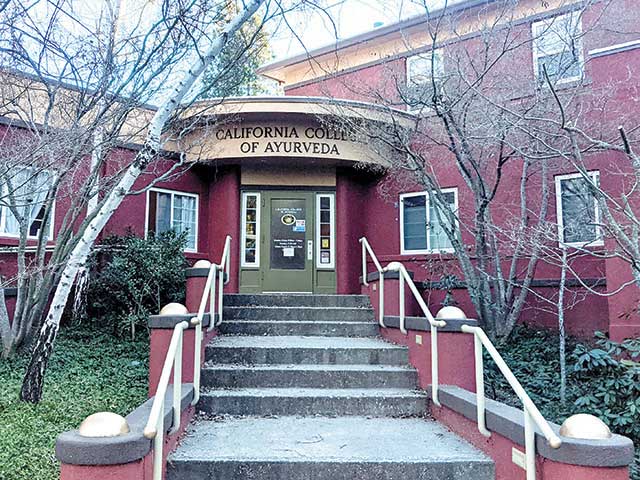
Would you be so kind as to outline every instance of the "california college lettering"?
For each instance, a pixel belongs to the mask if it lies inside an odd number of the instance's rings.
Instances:
[[[344,142],[359,143],[356,134],[320,126],[308,127],[301,127],[277,125],[275,126],[248,126],[223,128],[216,130],[215,137],[219,142],[244,140],[238,144],[239,154],[284,154],[340,156],[341,153],[338,142]]]

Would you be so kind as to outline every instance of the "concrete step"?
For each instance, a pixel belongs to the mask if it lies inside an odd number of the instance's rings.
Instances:
[[[231,418],[220,421],[206,421],[195,424],[176,450],[168,457],[167,480],[207,480],[211,479],[258,480],[361,480],[367,479],[386,480],[494,480],[494,463],[484,454],[435,422],[424,419],[396,419],[356,417],[322,418],[279,417],[275,418]]]
[[[250,366],[240,365],[207,364],[202,371],[202,384],[204,388],[254,388],[277,387],[328,388],[415,388],[417,384],[417,374],[415,370],[408,367],[381,365],[254,365]]]
[[[302,336],[222,336],[216,338],[206,346],[205,360],[209,362],[229,364],[331,364],[408,365],[408,347],[391,344],[377,338],[325,337]]]
[[[225,320],[230,320],[239,319],[243,320],[280,321],[317,321],[321,322],[334,321],[352,321],[356,322],[369,321],[374,322],[374,311],[370,308],[348,307],[285,307],[275,306],[271,307],[259,306],[225,306],[223,316]]]
[[[408,389],[385,389],[381,388],[347,389],[304,388],[243,388],[230,390],[218,389],[204,391],[197,406],[198,410],[206,414],[255,416],[272,415],[315,415],[338,416],[365,414],[372,417],[398,417],[423,415],[427,413],[427,397],[425,393]]]
[[[373,337],[379,335],[379,329],[377,324],[371,321],[365,322],[328,322],[310,321],[236,320],[225,320],[219,327],[220,332],[224,334],[243,335],[269,335],[284,336],[288,335],[323,336],[366,337]]]
[[[224,297],[224,304],[230,306],[264,306],[268,307],[272,306],[289,307],[370,307],[370,298],[366,295],[337,295],[319,294],[315,295],[307,294],[226,294]]]

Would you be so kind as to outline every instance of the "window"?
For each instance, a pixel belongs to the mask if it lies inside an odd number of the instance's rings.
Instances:
[[[542,66],[546,65],[548,74],[552,83],[565,83],[580,80],[583,74],[582,46],[580,39],[581,32],[580,23],[580,17],[578,11],[564,15],[558,16],[533,23],[532,27],[533,33],[533,45],[534,67],[536,77],[541,84],[545,80]]]
[[[318,269],[331,269],[335,267],[334,255],[335,251],[334,247],[335,241],[335,209],[334,205],[335,201],[334,194],[318,194],[316,198],[316,237],[317,241],[316,252],[316,265]]]
[[[242,202],[241,223],[242,227],[241,234],[241,243],[242,247],[241,264],[242,267],[259,267],[260,261],[260,246],[259,242],[260,228],[260,193],[242,193]]]
[[[596,199],[591,192],[588,182],[580,173],[564,175],[555,177],[556,185],[556,202],[559,233],[559,241],[564,244],[577,246],[594,245],[592,246],[602,245],[602,236],[600,226],[600,214]],[[588,172],[595,185],[599,184],[599,172]]]
[[[28,237],[36,237],[43,225],[46,212],[46,206],[45,201],[52,184],[52,178],[50,172],[27,167],[16,166],[10,169],[5,182],[2,186],[2,192],[0,200],[0,233],[7,236],[18,236],[20,232],[19,217],[26,219],[28,223]],[[50,216],[48,237],[53,238],[53,224],[54,210],[52,205]],[[18,211],[19,216],[17,219],[11,207]]]
[[[452,246],[446,233],[445,227],[451,225],[445,217],[438,212],[434,202],[429,200],[429,194],[425,192],[403,194],[400,197],[401,210],[400,215],[401,241],[401,253],[405,254],[412,253],[429,253],[441,251],[452,251]],[[444,199],[457,216],[457,188],[449,188],[441,190]]]
[[[441,81],[444,74],[444,66],[442,50],[440,49],[408,57],[406,61],[406,86],[405,99],[410,111],[419,111],[423,109],[429,109],[433,102],[434,88],[433,90],[434,83],[431,79],[435,77],[435,82],[437,85]]]
[[[170,190],[152,189],[148,191],[147,208],[147,233],[152,235],[161,233],[172,230],[178,233],[187,232],[186,251],[197,251],[198,215],[198,195],[172,191]]]

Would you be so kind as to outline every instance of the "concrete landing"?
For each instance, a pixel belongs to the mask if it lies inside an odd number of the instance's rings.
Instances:
[[[327,478],[343,480],[365,479],[406,480],[410,479],[489,480],[494,478],[494,466],[491,460],[472,446],[431,420],[352,417],[340,418],[304,417],[246,418],[228,418],[221,422],[206,421],[193,425],[178,449],[169,459],[168,479],[186,478],[195,479],[242,479],[246,478],[277,479],[312,479]]]

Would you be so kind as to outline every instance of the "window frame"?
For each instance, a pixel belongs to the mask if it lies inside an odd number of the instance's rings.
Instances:
[[[0,238],[16,239],[20,238],[20,233],[13,233],[5,232],[7,215],[10,213],[10,206],[0,205]],[[54,241],[56,205],[56,200],[54,197],[51,202],[51,207],[49,227],[49,232],[47,242]],[[7,187],[4,183],[0,186],[0,190],[3,195],[8,195]],[[37,239],[39,235],[33,235],[27,234],[27,239],[32,240]],[[46,172],[50,174],[52,179],[53,178],[51,170],[41,170],[40,173]],[[33,167],[25,167],[23,168],[33,169]]]
[[[552,24],[562,18],[567,16],[576,17],[576,30],[578,37],[576,40],[577,56],[577,60],[580,70],[580,75],[557,79],[554,84],[559,85],[577,82],[583,79],[585,74],[585,65],[583,48],[581,35],[582,33],[582,23],[579,10],[565,13],[548,17],[531,23],[533,64],[534,76],[539,85],[543,80],[540,76],[540,70],[538,64],[539,59],[556,54],[561,53],[565,50],[560,50],[544,54],[540,54],[538,44],[541,38],[545,33],[548,34]]]
[[[316,196],[315,228],[316,250],[316,269],[321,270],[330,270],[335,269],[335,241],[336,237],[335,212],[335,193],[318,193]],[[329,198],[330,224],[330,232],[330,263],[326,264],[320,263],[321,257],[321,227],[320,223],[321,213],[321,203],[320,201],[323,196]]]
[[[409,192],[400,194],[400,211],[399,215],[400,219],[400,249],[401,255],[431,254],[452,253],[456,250],[452,247],[446,248],[431,248],[430,231],[430,226],[431,222],[430,215],[430,191],[420,191],[418,192]],[[405,248],[404,225],[404,198],[423,196],[425,197],[426,227],[426,232],[427,248],[423,249],[409,250]],[[458,214],[458,187],[449,187],[440,189],[440,193],[454,193],[454,207],[456,214],[456,229],[459,229]]]
[[[195,198],[195,223],[194,248],[185,247],[184,252],[191,253],[198,253],[199,233],[199,228],[200,224],[199,220],[199,194],[170,189],[153,187],[148,189],[146,195],[145,222],[145,239],[148,239],[149,229],[149,211],[150,201],[149,197],[152,192],[171,194],[170,215],[170,221],[171,229],[174,229],[174,197],[177,195]]]
[[[434,48],[422,53],[414,53],[406,57],[405,62],[405,88],[406,92],[405,95],[408,95],[409,87],[411,81],[411,77],[410,73],[411,69],[411,64],[414,59],[424,59],[426,54],[430,55],[433,60],[434,57],[438,58],[437,63],[439,68],[435,68],[431,64],[432,70],[440,70],[440,76],[443,77],[445,73],[444,56],[444,51],[442,47]],[[407,102],[407,111],[411,113],[416,113],[422,111],[430,112],[434,110],[430,107],[423,106],[413,107]],[[430,82],[433,78],[430,71],[429,73],[429,80]]]
[[[253,192],[250,191],[241,193],[241,241],[240,246],[241,268],[260,268],[260,258],[261,228],[261,196],[260,192]],[[245,258],[246,232],[246,219],[247,201],[250,196],[256,196],[256,233],[255,231],[256,242],[255,253],[256,253],[254,262],[246,262]]]
[[[596,239],[592,241],[582,242],[564,242],[564,222],[563,220],[564,214],[562,206],[562,181],[579,178],[584,180],[584,175],[578,172],[576,173],[556,175],[554,178],[556,203],[556,216],[558,231],[558,245],[561,247],[572,247],[576,248],[593,247],[599,247],[604,246],[604,241],[602,229],[600,225],[602,219],[599,206],[596,198],[593,198],[594,206],[594,210],[596,235]],[[597,169],[592,171],[587,171],[587,174],[592,177],[596,184],[599,184],[600,173]]]

